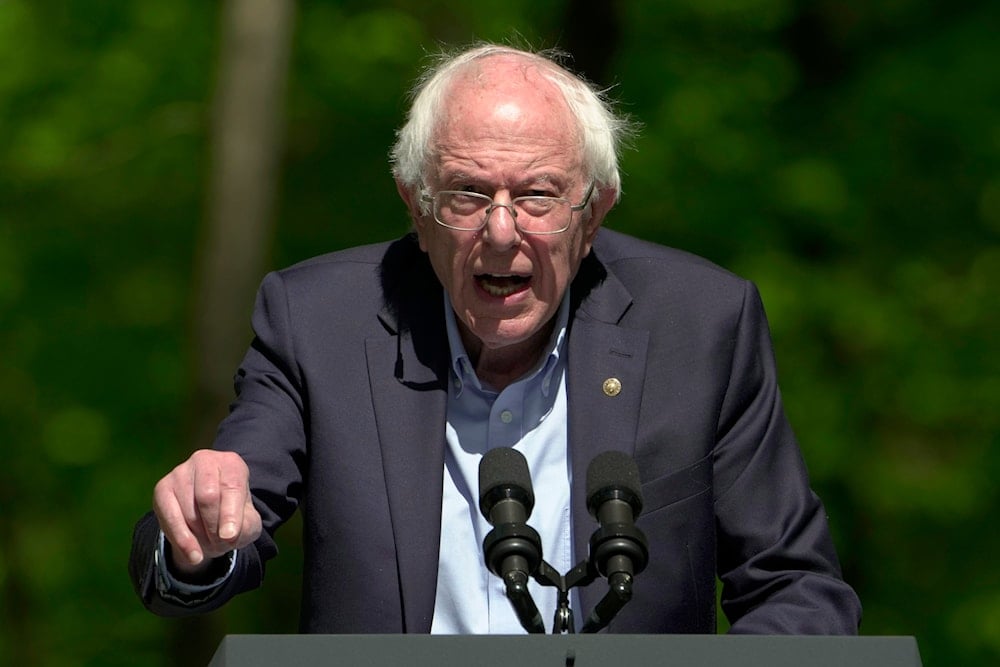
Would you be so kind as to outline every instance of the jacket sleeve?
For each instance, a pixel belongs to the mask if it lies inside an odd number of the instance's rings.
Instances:
[[[275,273],[266,277],[258,293],[253,318],[255,337],[239,368],[234,381],[237,398],[220,427],[213,448],[220,450],[234,451],[242,456],[250,470],[250,484],[254,505],[262,516],[263,532],[254,543],[238,551],[232,573],[212,594],[196,602],[184,602],[163,594],[155,561],[160,526],[153,512],[146,514],[135,526],[129,564],[129,571],[133,586],[145,606],[155,613],[166,616],[182,616],[214,610],[239,593],[258,587],[263,580],[266,561],[278,553],[272,535],[297,508],[302,484],[302,467],[305,455],[304,402],[300,376],[295,362],[288,301],[281,277]]]
[[[857,634],[862,609],[856,593],[843,581],[823,506],[810,487],[807,471],[794,435],[783,411],[769,331],[757,288],[747,282],[742,311],[736,329],[729,383],[720,414],[714,458],[715,501],[719,576],[723,584],[721,604],[735,634]]]
[[[236,552],[233,571],[217,588],[197,597],[186,599],[182,596],[172,595],[167,589],[159,572],[155,555],[158,549],[159,527],[155,515],[150,512],[137,523],[134,531],[132,549],[129,562],[129,572],[136,592],[147,609],[161,616],[176,617],[208,612],[218,608],[238,593],[257,587],[263,577],[263,554],[273,555],[276,551],[269,536],[265,533],[253,544]]]

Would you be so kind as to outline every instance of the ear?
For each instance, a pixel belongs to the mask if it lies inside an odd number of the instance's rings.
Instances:
[[[411,218],[415,223],[420,214],[419,201],[417,194],[410,189],[397,178],[395,181],[397,192],[406,206]]]
[[[426,252],[424,245],[424,236],[426,224],[426,217],[422,212],[418,194],[403,183],[398,179],[395,180],[397,192],[405,204],[420,243],[420,247]]]
[[[585,238],[588,245],[592,243],[604,219],[617,202],[618,194],[617,188],[611,187],[600,187],[597,192],[593,197],[590,205],[591,213],[590,217],[585,221]]]

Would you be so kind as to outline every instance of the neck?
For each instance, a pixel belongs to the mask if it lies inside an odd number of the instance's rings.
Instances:
[[[502,390],[535,368],[544,354],[555,322],[550,321],[547,325],[526,340],[515,344],[499,347],[487,347],[461,324],[460,328],[463,342],[477,376],[483,384],[497,391]]]

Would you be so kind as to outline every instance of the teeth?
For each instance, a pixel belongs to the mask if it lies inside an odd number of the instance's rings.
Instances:
[[[514,275],[485,274],[477,276],[477,279],[482,288],[490,295],[496,297],[504,297],[509,296],[521,290],[528,279],[527,277]]]
[[[495,297],[506,297],[516,292],[517,290],[516,286],[510,285],[505,287],[484,282],[483,281],[482,286],[486,292]]]

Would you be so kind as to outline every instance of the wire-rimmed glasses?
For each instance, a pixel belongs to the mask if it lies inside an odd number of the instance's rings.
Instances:
[[[426,193],[421,197],[422,201],[432,204],[433,217],[437,223],[446,228],[462,231],[478,231],[485,227],[492,212],[499,207],[508,209],[518,230],[523,234],[548,235],[562,233],[568,229],[572,221],[573,212],[582,210],[588,205],[596,184],[592,181],[581,203],[575,205],[565,198],[533,195],[514,197],[509,204],[498,203],[489,196],[473,192],[444,190],[431,194]]]

